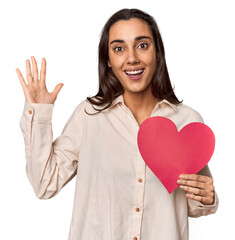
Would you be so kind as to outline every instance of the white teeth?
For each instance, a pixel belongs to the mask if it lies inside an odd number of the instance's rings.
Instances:
[[[124,71],[128,74],[132,74],[130,75],[142,73],[143,72],[143,68],[142,70],[132,71]]]

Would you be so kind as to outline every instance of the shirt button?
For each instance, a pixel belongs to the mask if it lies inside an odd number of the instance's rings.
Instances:
[[[137,237],[134,237],[133,240],[138,240]]]
[[[141,177],[138,181],[141,183],[142,181]]]
[[[32,114],[32,112],[33,111],[29,110],[29,114]]]
[[[134,209],[137,211],[135,212],[139,212],[140,209],[138,208]]]

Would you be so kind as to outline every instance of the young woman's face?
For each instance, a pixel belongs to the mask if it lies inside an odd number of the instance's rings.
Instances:
[[[113,24],[109,32],[109,41],[108,45],[109,49],[109,57],[108,66],[111,67],[113,72],[118,79],[122,85],[124,89],[124,93],[128,92],[137,93],[147,91],[151,92],[151,82],[156,69],[157,63],[156,53],[154,39],[148,25],[145,21],[135,18],[128,20],[121,20]]]

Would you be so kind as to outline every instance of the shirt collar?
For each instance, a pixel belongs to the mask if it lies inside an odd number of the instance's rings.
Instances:
[[[153,110],[154,111],[159,107],[163,107],[165,104],[165,106],[167,105],[173,109],[177,112],[178,110],[177,111],[177,107],[176,105],[169,102],[168,100],[164,99],[162,100],[156,104],[156,105]],[[116,98],[114,99],[112,104],[109,108],[113,107],[114,106],[119,103],[121,103],[125,105],[124,101],[123,94],[120,95]]]
[[[112,105],[109,107],[112,107],[119,103],[125,104],[124,101],[123,94],[120,95],[114,99]]]
[[[163,99],[163,100],[156,104],[155,108],[165,106],[163,105],[167,106],[166,105],[172,108],[173,109],[175,109],[173,110],[177,112],[178,110],[177,111],[177,106],[174,104],[173,104],[167,100],[165,99]]]

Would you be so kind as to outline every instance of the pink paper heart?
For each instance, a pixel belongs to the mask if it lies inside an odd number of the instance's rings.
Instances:
[[[209,161],[214,151],[215,145],[215,136],[211,129],[206,125],[202,123],[194,122],[187,125],[178,132],[176,125],[170,120],[166,118],[157,116],[159,117],[152,117],[145,120],[141,125],[138,132],[137,141],[140,153],[147,165],[163,184],[169,193],[173,192],[178,186],[177,182],[180,174],[194,174],[201,170]]]

